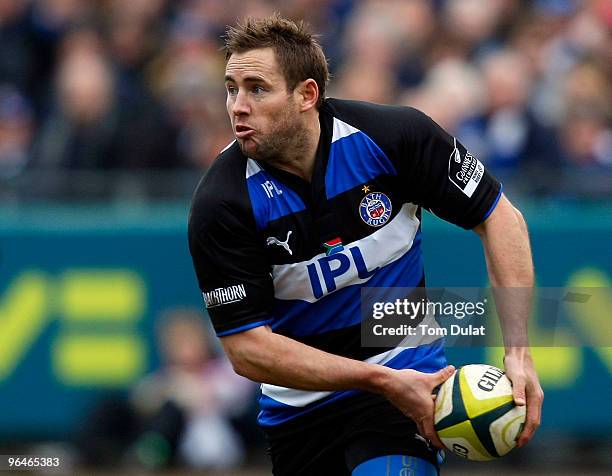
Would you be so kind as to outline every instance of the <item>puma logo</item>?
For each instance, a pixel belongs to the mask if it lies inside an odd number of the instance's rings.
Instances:
[[[291,231],[288,231],[287,237],[285,241],[280,241],[278,238],[274,237],[268,237],[267,240],[267,245],[276,245],[281,246],[291,255],[292,255],[292,251],[290,248],[288,243],[293,230],[289,230]]]

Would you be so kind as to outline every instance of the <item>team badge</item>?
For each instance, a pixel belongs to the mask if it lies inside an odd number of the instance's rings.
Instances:
[[[392,203],[388,196],[383,193],[373,192],[364,196],[360,203],[359,209],[360,215],[363,221],[370,226],[375,227],[379,227],[385,224],[391,216],[392,210]]]
[[[327,256],[337,253],[343,250],[344,249],[341,238],[339,237],[336,238],[328,241],[322,244],[325,250]]]

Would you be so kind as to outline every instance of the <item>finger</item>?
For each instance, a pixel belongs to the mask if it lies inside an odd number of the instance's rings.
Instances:
[[[527,444],[534,435],[536,430],[539,425],[533,418],[529,418],[526,422],[524,427],[517,442],[517,447],[520,448]]]
[[[432,388],[434,388],[439,385],[440,385],[450,378],[453,374],[455,370],[454,366],[449,365],[430,375],[430,383],[432,384]]]
[[[543,393],[541,391],[536,392],[532,395],[529,395],[526,412],[526,419],[524,428],[519,437],[517,443],[517,447],[521,447],[528,443],[529,440],[534,436],[535,432],[541,423],[541,412],[543,400]]]
[[[526,384],[524,376],[521,374],[513,375],[510,379],[512,383],[513,398],[516,405],[521,406],[525,405],[527,401],[526,396]]]
[[[421,436],[426,437],[425,432],[423,428],[422,424],[417,422],[417,430],[418,432]]]
[[[430,441],[426,431],[423,426],[422,423],[417,423],[417,427],[418,433],[422,436],[427,440]]]
[[[423,436],[430,440],[432,444],[436,447],[440,449],[444,449],[444,445],[439,438],[436,431],[435,432],[434,422],[432,417],[424,417],[421,421],[421,425],[423,433],[422,432]]]

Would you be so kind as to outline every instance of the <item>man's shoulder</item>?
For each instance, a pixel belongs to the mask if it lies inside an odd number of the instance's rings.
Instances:
[[[330,98],[326,98],[324,107],[333,115],[342,120],[342,117],[353,118],[363,121],[375,121],[380,120],[387,121],[391,121],[398,118],[420,120],[425,114],[417,109],[409,106],[393,105],[381,104],[357,100]]]
[[[236,141],[233,141],[219,153],[208,169],[205,173],[196,187],[193,197],[193,202],[203,199],[209,200],[213,198],[222,198],[235,193],[245,179],[245,175],[247,159],[242,153]]]
[[[235,140],[219,153],[196,187],[192,199],[190,217],[190,222],[196,221],[200,223],[207,222],[212,218],[218,217],[226,213],[235,214],[245,210],[248,206],[248,193],[246,185],[246,175],[247,157],[243,155]]]
[[[390,139],[396,138],[398,134],[407,139],[415,138],[420,135],[429,133],[436,125],[426,114],[415,108],[408,106],[389,105],[353,100],[326,98],[324,106],[327,112],[337,119],[347,123],[352,126],[367,133],[381,138]]]

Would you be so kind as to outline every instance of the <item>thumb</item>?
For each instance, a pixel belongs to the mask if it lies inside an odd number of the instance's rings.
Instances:
[[[525,383],[525,379],[519,376],[519,377],[515,376],[512,380],[513,396],[514,401],[516,405],[521,406],[526,405]]]
[[[454,366],[449,365],[445,367],[432,374],[430,378],[431,379],[432,387],[436,387],[440,385],[450,378],[453,374],[455,370]]]

